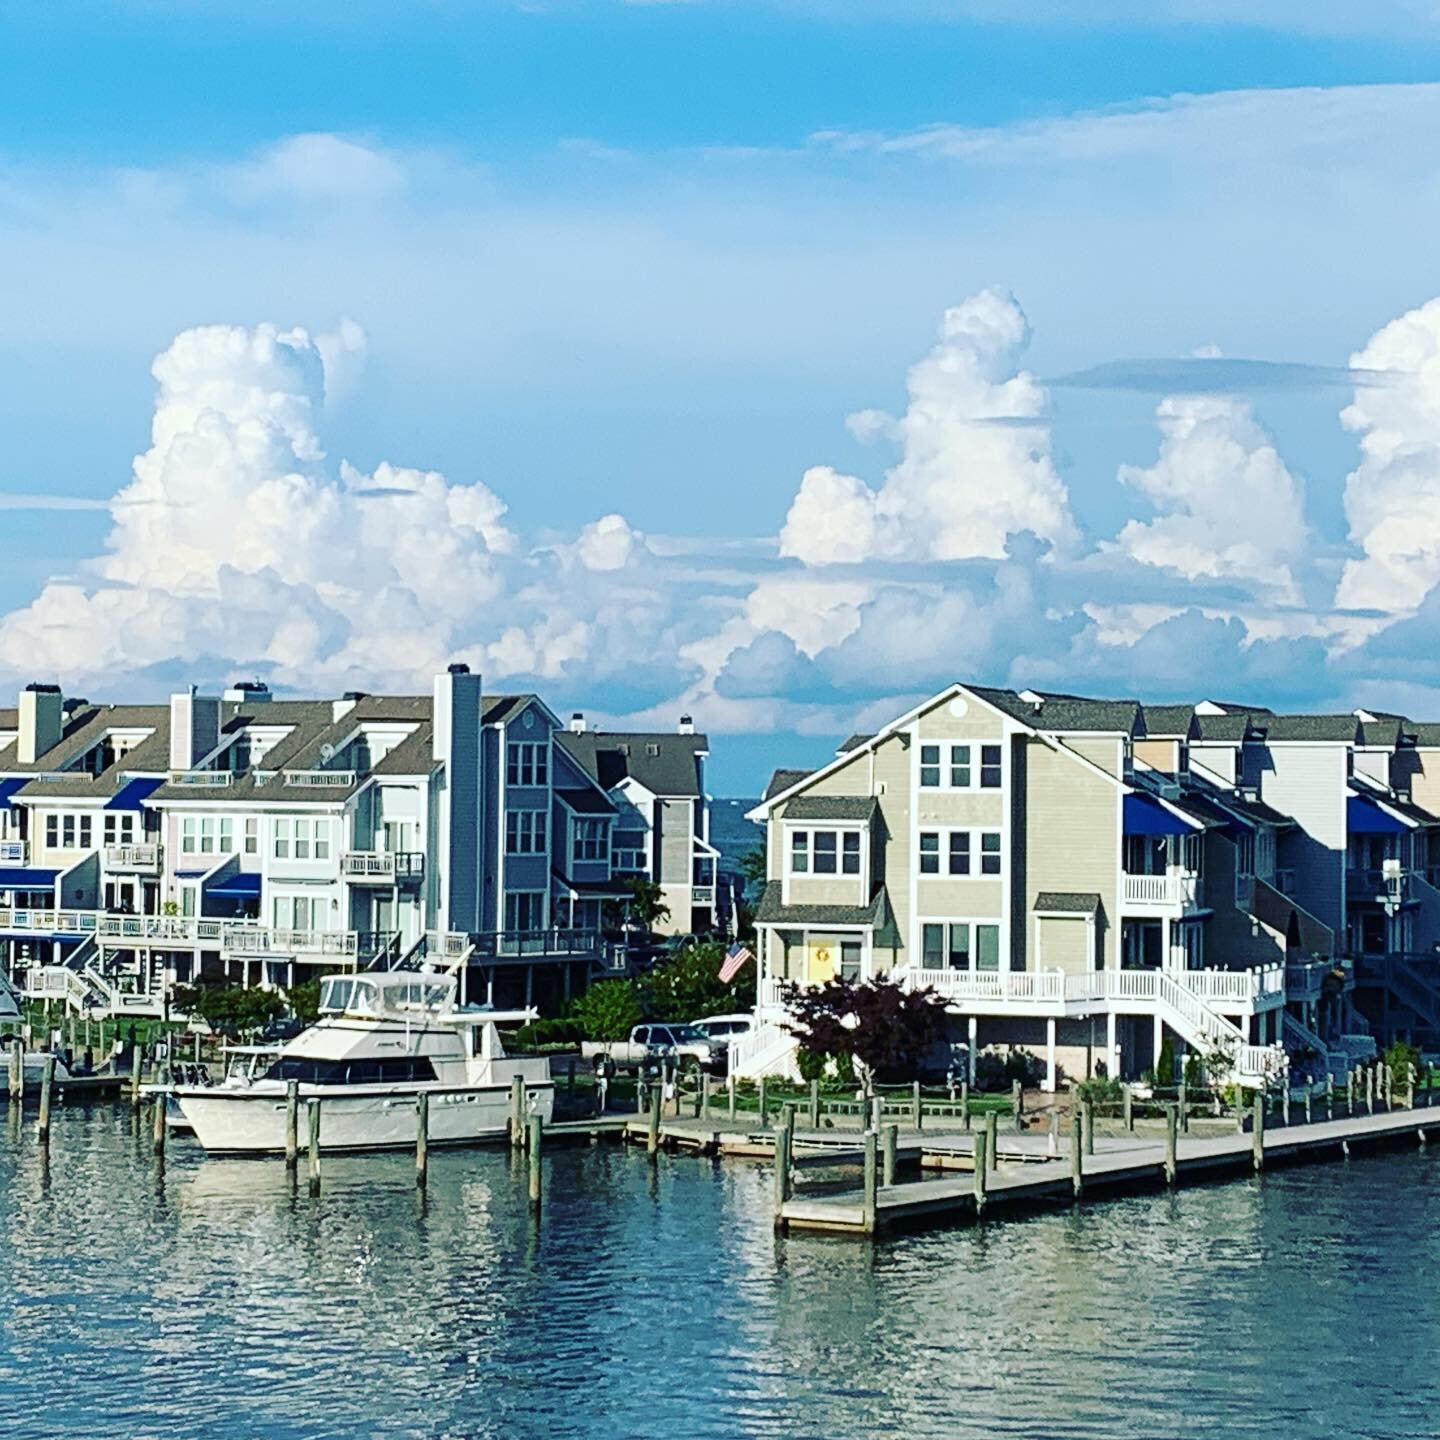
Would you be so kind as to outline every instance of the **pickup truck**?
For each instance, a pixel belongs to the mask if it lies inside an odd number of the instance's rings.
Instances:
[[[634,1027],[627,1041],[602,1043],[586,1041],[582,1046],[582,1057],[590,1061],[598,1071],[609,1060],[618,1072],[637,1071],[644,1066],[669,1060],[683,1069],[699,1068],[722,1073],[728,1057],[728,1042],[713,1042],[692,1025],[651,1022]]]

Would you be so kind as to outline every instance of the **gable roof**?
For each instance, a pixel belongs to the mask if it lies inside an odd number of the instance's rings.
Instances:
[[[970,691],[1010,716],[1040,731],[1057,732],[1094,732],[1132,734],[1138,729],[1142,708],[1138,701],[1126,699],[1100,699],[1053,692],[1028,692],[1041,696],[1039,705],[1010,690],[967,685]]]
[[[878,800],[872,796],[811,796],[802,794],[795,797],[785,805],[785,820],[826,821],[852,821],[868,822],[878,809]]]
[[[784,791],[789,790],[809,776],[813,772],[805,769],[791,769],[781,768],[774,771],[762,796],[762,801],[767,801]]]
[[[1254,728],[1263,732],[1268,743],[1307,742],[1355,743],[1359,737],[1360,723],[1359,718],[1352,713],[1337,715],[1258,715],[1253,718]]]
[[[1146,735],[1152,737],[1188,737],[1195,715],[1193,706],[1189,704],[1152,705],[1147,703],[1143,707],[1144,730]]]
[[[555,739],[580,767],[607,791],[631,778],[658,797],[698,798],[702,795],[701,760],[709,751],[708,738],[703,734],[583,731],[557,730]]]
[[[1249,738],[1252,733],[1251,716],[1248,712],[1219,716],[1197,713],[1194,718],[1193,738],[1202,742],[1237,743]]]

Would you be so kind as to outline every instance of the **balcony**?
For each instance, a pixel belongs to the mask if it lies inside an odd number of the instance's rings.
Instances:
[[[408,885],[421,883],[424,871],[424,854],[420,852],[381,852],[349,851],[342,855],[341,868],[342,876],[353,883],[369,883],[385,885]]]
[[[1347,899],[1365,901],[1380,901],[1391,896],[1403,902],[1410,899],[1410,884],[1411,872],[1398,861],[1388,861],[1383,868],[1346,868],[1346,887]]]
[[[161,866],[161,847],[153,842],[142,844],[116,845],[105,846],[103,852],[103,864],[106,871],[113,873],[128,873],[154,875],[159,873]]]
[[[0,843],[0,866],[25,866],[28,861],[28,842],[24,840],[7,840]]]
[[[304,769],[284,769],[282,773],[283,782],[286,786],[317,789],[348,789],[354,786],[357,777],[355,771],[339,771]]]
[[[1160,874],[1134,874],[1126,872],[1122,877],[1122,904],[1127,910],[1163,911],[1183,912],[1201,908],[1203,891],[1201,877],[1193,872],[1173,870]]]
[[[355,960],[360,950],[358,932],[297,930],[269,927],[253,922],[224,920],[216,917],[130,916],[101,914],[90,927],[101,945],[110,948],[150,947],[216,950],[238,956],[298,956]]]
[[[542,930],[480,932],[467,937],[474,947],[473,962],[519,960],[542,960],[556,958],[594,958],[602,953],[602,936],[597,929],[555,929]]]
[[[102,912],[91,910],[24,908],[0,907],[0,932],[59,938],[68,938],[96,933],[101,922],[105,917]]]

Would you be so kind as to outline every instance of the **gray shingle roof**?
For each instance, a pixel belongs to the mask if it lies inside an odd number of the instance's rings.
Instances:
[[[581,815],[614,815],[616,806],[606,795],[596,788],[586,788],[561,788],[556,790],[556,795],[570,810]]]
[[[814,796],[801,794],[785,804],[785,819],[790,820],[823,821],[870,821],[879,805],[873,796]]]
[[[1385,717],[1372,722],[1360,722],[1360,744],[1365,747],[1394,749],[1399,744],[1402,731],[1402,721],[1397,717]]]
[[[809,776],[813,772],[801,769],[777,769],[773,773],[765,789],[762,799],[767,801],[789,789]]]
[[[782,904],[782,882],[773,880],[766,882],[756,909],[755,920],[760,924],[807,926],[841,925],[850,926],[867,926],[878,930],[886,925],[890,917],[888,898],[883,885],[867,905]]]
[[[1059,732],[1099,732],[1131,734],[1137,730],[1142,709],[1138,701],[1125,699],[1112,700],[1036,691],[1043,698],[1039,707],[1013,691],[986,687],[970,686],[972,692],[1001,711],[1039,730]]]
[[[1196,714],[1193,738],[1203,741],[1216,742],[1241,742],[1252,734],[1251,715],[1246,713],[1219,716]]]
[[[1440,747],[1440,722],[1407,722],[1406,729],[1407,733],[1413,735],[1417,746],[1428,747]]]
[[[847,753],[870,741],[874,738],[873,734],[857,732],[846,738],[838,748],[837,754]]]
[[[1172,705],[1154,705],[1146,703],[1143,708],[1145,734],[1152,736],[1175,736],[1184,737],[1189,735],[1194,714],[1193,706],[1188,704]]]
[[[1358,735],[1361,723],[1354,714],[1333,715],[1273,715],[1253,717],[1254,728],[1263,731],[1267,742],[1320,742],[1353,743]]]
[[[1092,892],[1038,892],[1033,909],[1036,913],[1048,912],[1059,913],[1092,914],[1099,910],[1101,902],[1100,894]]]
[[[577,734],[569,731],[556,731],[556,740],[583,770],[608,791],[629,777],[657,796],[697,798],[702,794],[700,760],[709,750],[708,738],[701,734],[586,731]]]

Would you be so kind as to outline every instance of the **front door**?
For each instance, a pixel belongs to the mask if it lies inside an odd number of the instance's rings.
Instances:
[[[807,981],[813,985],[823,984],[834,978],[840,961],[840,943],[837,937],[811,934],[807,938]]]

